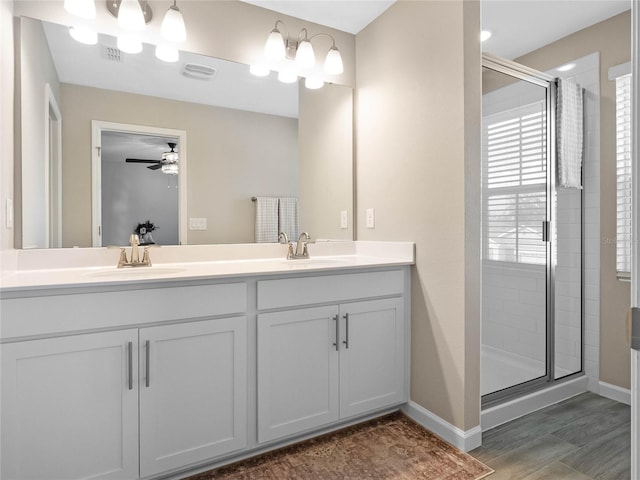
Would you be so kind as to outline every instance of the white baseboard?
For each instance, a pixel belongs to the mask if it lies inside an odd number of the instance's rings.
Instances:
[[[444,420],[413,401],[410,401],[400,409],[406,414],[406,415],[450,444],[465,452],[471,451],[481,445],[481,427],[477,426],[469,430],[464,431]]]
[[[587,391],[588,380],[586,376],[581,377],[563,382],[558,384],[483,410],[481,414],[481,423],[482,431],[485,431],[515,419],[572,397]]]
[[[628,405],[631,405],[631,393],[630,389],[623,388],[618,386],[601,381],[599,381],[597,394]]]

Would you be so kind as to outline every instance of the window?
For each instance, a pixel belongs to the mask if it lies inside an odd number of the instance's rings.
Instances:
[[[546,244],[542,241],[542,223],[546,218],[546,186],[547,180],[546,157],[546,120],[545,103],[541,101],[532,104],[485,117],[483,122],[484,158],[483,166],[484,232],[484,258],[489,260],[533,264],[546,264]]]
[[[616,77],[616,154],[617,176],[617,207],[616,216],[617,220],[616,237],[616,264],[619,278],[629,277],[631,262],[631,142],[631,74]]]

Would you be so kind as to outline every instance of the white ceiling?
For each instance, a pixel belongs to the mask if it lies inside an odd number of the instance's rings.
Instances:
[[[516,58],[575,32],[630,9],[632,0],[482,0],[482,28],[492,32],[492,37],[483,44],[483,50],[508,59]]]
[[[353,34],[358,33],[393,4],[396,0],[240,0],[245,2],[284,14]]]
[[[161,160],[163,153],[170,151],[168,142],[179,143],[179,139],[177,138],[112,131],[103,131],[101,141],[101,160],[104,162],[115,162],[124,163],[126,158],[132,158],[154,160]],[[153,164],[129,163],[130,168],[145,168]],[[179,151],[179,146],[175,151]]]

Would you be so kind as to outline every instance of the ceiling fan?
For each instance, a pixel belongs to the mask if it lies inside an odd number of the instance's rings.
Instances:
[[[131,163],[152,163],[153,165],[146,167],[151,170],[157,170],[162,168],[163,173],[172,174],[177,174],[177,163],[179,158],[178,153],[174,151],[178,143],[168,142],[170,148],[170,152],[164,152],[162,155],[162,159],[158,160],[146,159],[126,158],[124,162]]]

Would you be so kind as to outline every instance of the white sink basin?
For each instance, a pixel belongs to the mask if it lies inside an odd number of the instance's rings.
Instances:
[[[134,267],[116,268],[91,272],[86,274],[87,276],[95,278],[107,278],[127,280],[128,279],[147,279],[173,275],[186,271],[182,268],[153,267]]]

